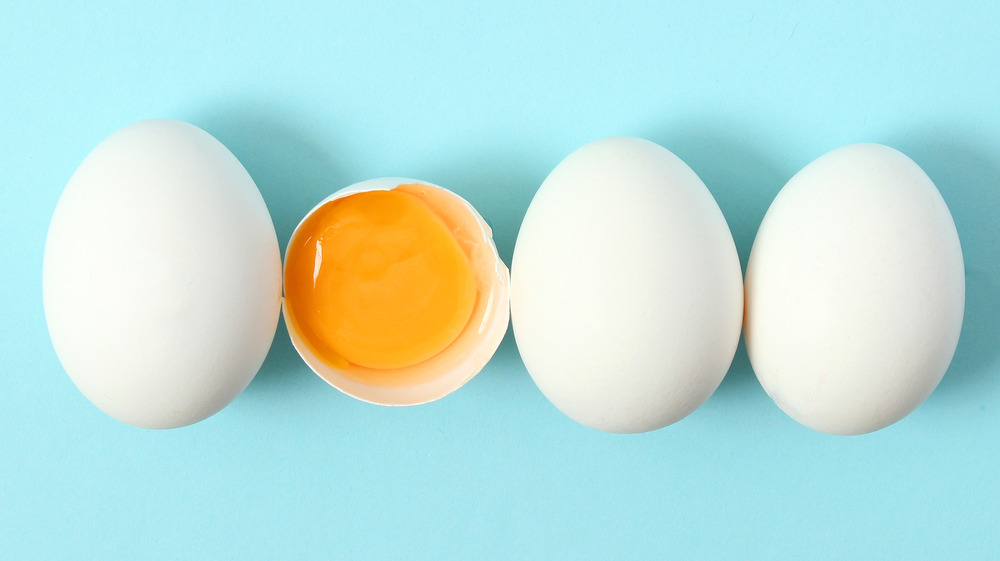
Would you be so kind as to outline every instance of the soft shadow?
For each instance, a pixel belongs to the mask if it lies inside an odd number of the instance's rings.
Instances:
[[[284,385],[290,375],[309,377],[311,373],[308,368],[292,345],[283,318],[278,325],[274,340],[259,372],[247,389],[249,396],[258,392],[266,392],[269,396],[279,387]]]
[[[494,355],[494,361],[503,365],[507,369],[518,370],[526,372],[522,359],[517,348],[513,333],[513,329],[509,326],[501,343],[497,351]]]
[[[274,222],[279,245],[283,253],[292,232],[304,215],[323,198],[346,184],[342,166],[332,158],[337,146],[333,141],[301,128],[296,128],[290,123],[307,122],[307,118],[290,109],[266,103],[235,102],[216,107],[208,107],[188,119],[217,138],[240,160],[258,186]],[[280,320],[274,340],[262,367],[247,392],[272,391],[275,386],[286,385],[288,374],[309,375],[309,370],[291,345],[284,322]]]
[[[483,382],[488,388],[489,393],[496,395],[502,395],[504,399],[510,399],[528,387],[533,386],[515,343],[512,329],[509,327],[498,349],[483,372],[486,376]]]
[[[744,272],[753,241],[762,219],[774,197],[790,176],[769,156],[733,134],[739,127],[732,123],[721,123],[713,126],[705,122],[690,122],[659,128],[647,134],[647,138],[669,149],[688,164],[702,179],[717,201],[730,227]],[[725,398],[745,395],[749,392],[762,391],[751,368],[744,344],[741,339],[732,364],[715,395]]]
[[[966,299],[964,323],[957,350],[951,365],[935,394],[976,396],[997,384],[996,365],[1000,351],[1000,294],[997,277],[1000,272],[1000,159],[984,152],[977,147],[990,145],[986,140],[966,132],[941,133],[947,128],[930,126],[885,142],[902,151],[919,164],[935,183],[951,210],[962,244],[966,273]]]

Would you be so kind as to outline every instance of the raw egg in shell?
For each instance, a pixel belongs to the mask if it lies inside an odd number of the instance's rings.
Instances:
[[[383,178],[357,183],[328,197],[307,214],[294,231],[286,251],[284,269],[284,313],[292,343],[310,368],[334,387],[358,399],[382,405],[412,405],[436,400],[459,388],[481,370],[496,351],[506,331],[509,319],[509,272],[496,251],[489,226],[467,201],[442,187],[411,179]]]

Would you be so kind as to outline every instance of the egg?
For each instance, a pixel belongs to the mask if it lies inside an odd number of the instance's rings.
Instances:
[[[634,433],[658,429],[682,419],[704,402],[720,384],[734,357],[742,325],[743,291],[741,268],[735,244],[723,214],[706,186],[682,160],[661,146],[635,137],[614,137],[589,143],[564,159],[543,182],[529,205],[517,238],[511,266],[511,310],[514,335],[526,369],[540,390],[560,411],[583,425],[607,432]]]
[[[233,400],[250,382],[263,362],[275,333],[280,310],[281,266],[275,230],[260,192],[240,162],[217,140],[194,125],[172,120],[147,120],[127,126],[104,140],[84,159],[67,184],[53,214],[45,246],[43,270],[43,295],[46,321],[55,351],[71,380],[91,402],[113,418],[139,427],[163,429],[188,425],[213,415]]]
[[[381,178],[356,183],[329,196],[308,213],[293,232],[286,251],[284,270],[284,316],[293,345],[311,369],[332,386],[358,399],[381,405],[413,405],[436,400],[461,387],[485,366],[499,346],[509,324],[509,274],[494,245],[491,230],[476,210],[457,194],[429,182],[400,178]]]
[[[963,256],[955,224],[942,196],[919,166],[897,150],[877,144],[857,144],[834,150],[806,166],[782,188],[765,215],[753,245],[746,276],[745,340],[751,364],[762,386],[780,408],[803,425],[822,432],[845,435],[867,433],[895,423],[919,406],[939,384],[956,350],[963,319],[965,287]]]

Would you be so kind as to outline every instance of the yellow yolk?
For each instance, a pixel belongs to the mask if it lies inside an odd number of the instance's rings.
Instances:
[[[333,366],[343,367],[347,363],[374,369],[400,368],[417,364],[441,352],[458,337],[471,317],[476,300],[476,285],[471,263],[445,222],[418,196],[398,189],[357,193],[327,203],[310,215],[298,230],[287,251],[285,271],[285,303],[290,321],[313,351]]]

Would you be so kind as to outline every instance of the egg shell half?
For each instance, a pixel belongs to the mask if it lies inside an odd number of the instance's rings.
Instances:
[[[901,419],[923,402],[940,382],[955,352],[963,320],[965,281],[962,251],[953,219],[939,191],[918,165],[897,150],[878,144],[856,144],[834,150],[806,166],[783,187],[765,215],[754,242],[747,269],[745,339],[751,364],[762,386],[780,408],[803,425],[826,433],[850,435],[876,431]]]
[[[383,370],[372,369],[345,363],[338,366],[316,352],[309,344],[290,317],[287,298],[283,311],[290,338],[299,355],[318,376],[340,391],[357,399],[378,405],[395,406],[419,405],[440,399],[462,387],[485,367],[503,340],[510,320],[509,305],[510,273],[500,257],[493,241],[491,228],[473,206],[454,192],[428,182],[407,178],[387,177],[362,181],[341,189],[318,203],[300,222],[290,239],[286,258],[306,220],[329,202],[362,192],[391,190],[405,185],[412,194],[419,189],[421,199],[434,202],[430,205],[437,212],[460,217],[456,222],[463,225],[460,244],[471,260],[482,287],[471,317],[459,336],[446,348],[426,361],[406,367]]]
[[[511,307],[514,333],[525,367],[541,391],[559,410],[580,423],[604,431],[630,434],[657,429],[682,419],[704,402],[717,388],[733,360],[741,329],[743,308],[742,274],[736,248],[725,218],[706,186],[684,162],[663,147],[637,137],[613,137],[593,142],[572,153],[551,172],[533,198],[520,229],[512,261]]]
[[[159,429],[179,427],[205,419],[226,406],[247,386],[261,366],[275,334],[280,308],[281,280],[280,256],[274,227],[259,190],[239,161],[215,138],[193,125],[173,120],[148,120],[129,125],[104,140],[88,155],[70,179],[54,211],[45,248],[43,290],[46,319],[55,350],[68,375],[85,396],[108,415],[134,426]]]

